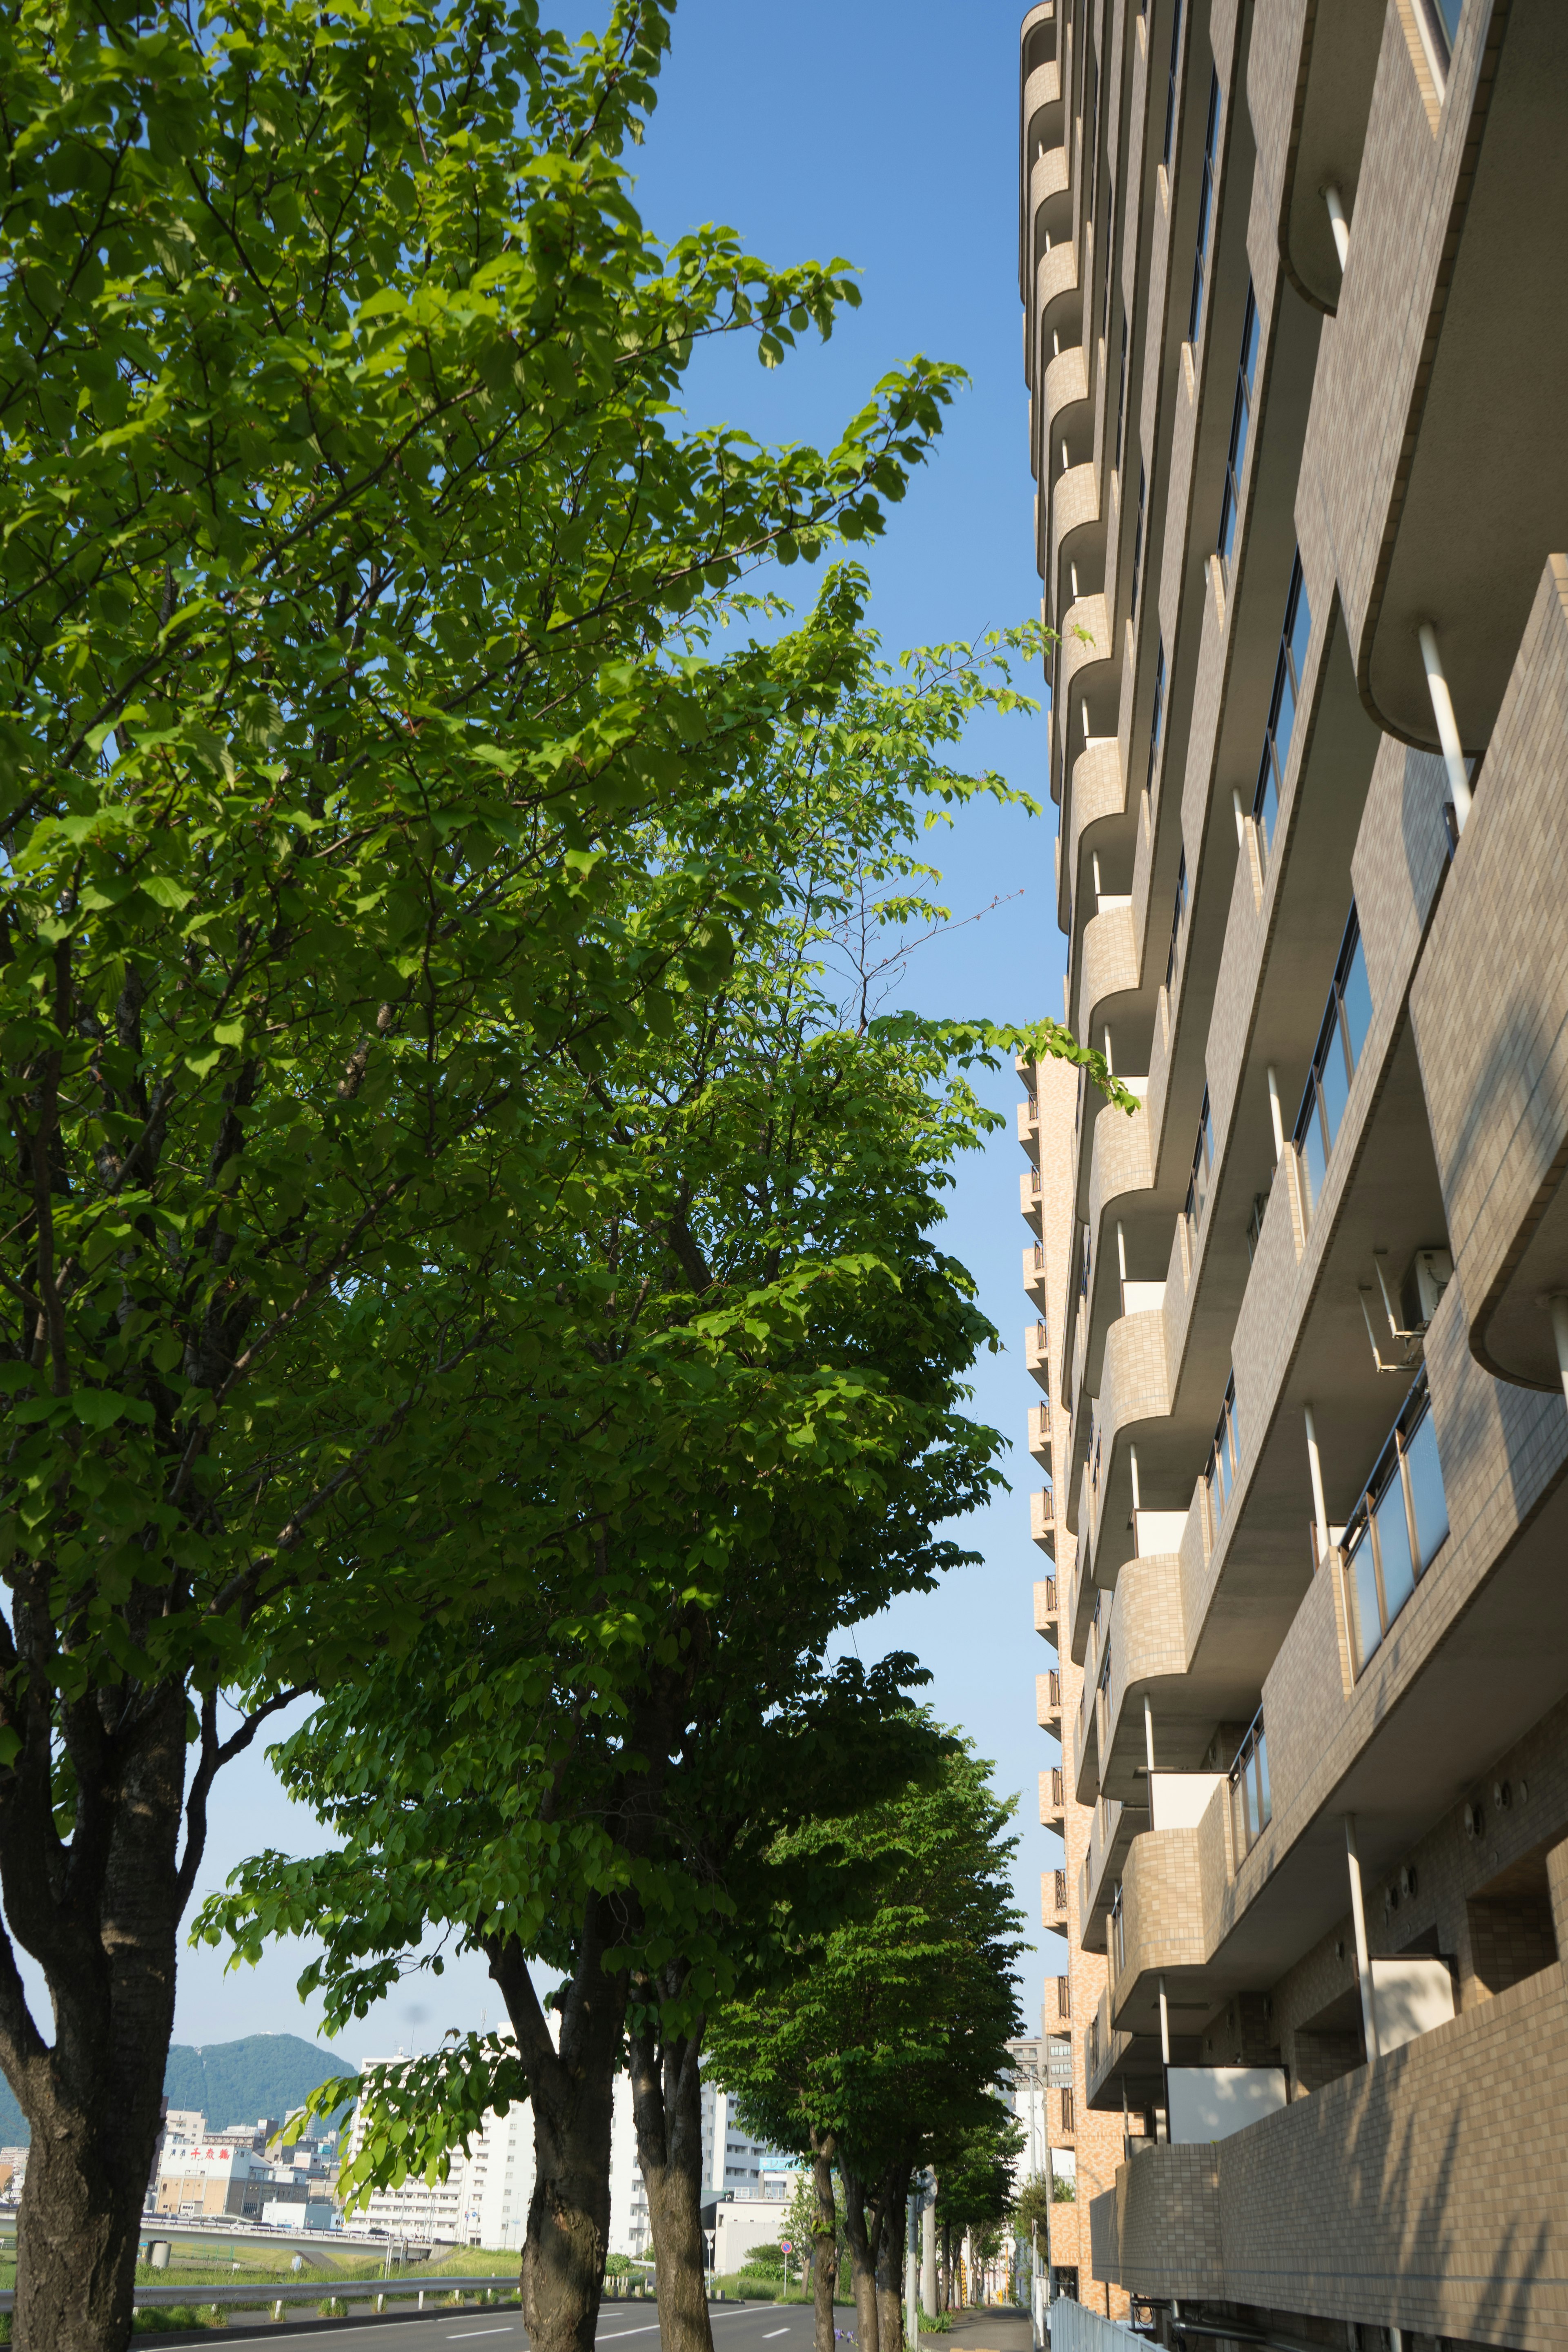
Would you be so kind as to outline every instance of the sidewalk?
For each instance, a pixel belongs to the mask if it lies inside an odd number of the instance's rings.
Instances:
[[[952,2327],[945,2335],[921,2335],[922,2352],[937,2352],[937,2347],[946,2343],[967,2352],[1030,2352],[1032,2338],[1030,2319],[1027,2312],[1000,2306],[973,2308],[951,2313]]]

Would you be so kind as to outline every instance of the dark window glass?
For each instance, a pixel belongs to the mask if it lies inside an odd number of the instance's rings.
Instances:
[[[1215,167],[1220,100],[1217,71],[1212,72],[1206,120],[1203,170],[1200,190],[1192,294],[1190,308],[1188,341],[1195,346],[1199,337],[1205,300],[1208,251],[1215,202]]]
[[[1129,322],[1124,315],[1122,325],[1115,449],[1115,465],[1119,470],[1121,464],[1129,361]]]
[[[1258,338],[1258,323],[1254,294],[1249,282],[1244,322],[1217,547],[1227,568],[1232,558],[1240,509],[1240,484],[1249,434],[1253,383]]]
[[[1293,1137],[1301,1157],[1309,1217],[1317,1209],[1329,1157],[1337,1137],[1348,1099],[1350,1085],[1360,1058],[1371,1022],[1372,1003],[1356,909],[1352,903]]]
[[[1351,1612],[1359,1672],[1373,1656],[1409,1600],[1447,1534],[1447,1514],[1425,1370],[1414,1385],[1347,1528],[1345,1549],[1347,1599]]]
[[[1429,1412],[1419,1422],[1406,1447],[1405,1455],[1416,1540],[1416,1567],[1423,1573],[1449,1532],[1449,1524],[1434,1425]]]
[[[1165,661],[1162,635],[1158,644],[1152,712],[1149,755],[1144,790],[1152,793],[1152,779],[1160,744],[1163,721],[1163,707],[1165,680]]]
[[[1253,810],[1265,861],[1272,848],[1286,766],[1299,699],[1302,667],[1310,632],[1310,610],[1299,553],[1293,563]]]
[[[1137,613],[1146,503],[1146,471],[1141,463],[1138,499],[1136,511],[1129,614],[1135,622]]]
[[[1351,1065],[1352,1069],[1359,1061],[1372,1017],[1372,1002],[1365,967],[1363,950],[1358,929],[1352,952],[1342,986],[1343,1014]]]
[[[1176,0],[1173,15],[1163,154],[1163,161],[1168,170],[1171,163],[1174,133],[1182,26],[1182,0]]]

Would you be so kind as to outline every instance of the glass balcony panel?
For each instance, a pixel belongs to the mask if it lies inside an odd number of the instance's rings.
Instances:
[[[1271,850],[1279,814],[1279,795],[1277,775],[1273,761],[1272,746],[1266,741],[1256,808],[1257,818],[1262,832],[1266,852]]]
[[[1331,1150],[1342,1120],[1349,1092],[1349,1075],[1337,1023],[1329,1039],[1319,1077],[1319,1094],[1328,1146]]]
[[[1343,986],[1343,1003],[1345,1029],[1352,1068],[1358,1064],[1372,1016],[1372,1003],[1365,965],[1363,943],[1359,936]]]
[[[1379,1647],[1383,1637],[1370,1530],[1364,1524],[1358,1542],[1348,1561],[1347,1589],[1353,1622],[1352,1629],[1358,1658],[1358,1672],[1364,1667]]]
[[[1243,1777],[1243,1783],[1246,1793],[1247,1826],[1247,1843],[1249,1847],[1258,1835],[1262,1825],[1259,1814],[1258,1793],[1254,1762],[1248,1764]]]
[[[1272,729],[1278,766],[1282,774],[1287,762],[1295,714],[1295,695],[1288,667],[1282,655],[1276,687],[1276,711]]]
[[[1260,1824],[1266,1827],[1271,1820],[1271,1790],[1269,1782],[1266,1736],[1260,1735],[1258,1742],[1257,1765]]]
[[[1413,1594],[1415,1580],[1405,1512],[1403,1483],[1397,1474],[1390,1482],[1373,1510],[1387,1620],[1391,1625]]]
[[[1448,1534],[1448,1517],[1433,1421],[1429,1411],[1423,1418],[1408,1445],[1405,1455],[1416,1534],[1420,1570],[1424,1571]]]

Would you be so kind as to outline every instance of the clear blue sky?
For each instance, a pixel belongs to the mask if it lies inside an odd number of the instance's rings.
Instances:
[[[973,635],[1037,614],[1016,268],[1016,0],[795,0],[787,11],[752,0],[681,0],[659,107],[639,163],[639,195],[649,226],[665,236],[718,219],[772,262],[846,256],[860,268],[864,303],[825,348],[803,352],[772,374],[738,352],[696,372],[689,390],[694,422],[731,421],[767,439],[832,440],[882,373],[919,352],[962,363],[973,381],[955,404],[942,444],[872,558],[875,621],[889,647]],[[933,1704],[996,1761],[998,1786],[1021,1792],[1018,1898],[1039,1950],[1027,1963],[1025,2010],[1037,2032],[1041,1972],[1062,1965],[1058,1940],[1039,1931],[1039,1874],[1060,1852],[1037,1826],[1037,1774],[1057,1753],[1034,1723],[1034,1676],[1047,1656],[1032,1630],[1031,1583],[1045,1567],[1027,1538],[1028,1456],[1017,1443],[1008,1466],[1016,1490],[963,1531],[985,1561],[859,1632],[861,1655],[908,1647],[931,1669]],[[904,994],[927,1011],[1018,1019],[1061,1012],[1062,945],[1050,908],[1054,816],[1037,821],[985,803],[932,839],[948,903],[963,916],[1007,897],[995,912],[923,950],[910,967]],[[1017,1176],[1025,1163],[1012,1135],[1017,1082],[1009,1069],[989,1089],[1008,1127],[962,1173],[944,1241],[973,1270],[1008,1351],[979,1368],[975,1409],[1016,1439],[1035,1389],[1025,1373]],[[206,2043],[256,2032],[315,2030],[292,1991],[301,1956],[281,1948],[258,1970],[224,1977],[218,1954],[183,1957],[175,2039]],[[448,2024],[466,2029],[500,2006],[482,1968],[472,1962],[407,1987],[339,2044],[344,2055],[431,2044]],[[203,1885],[211,1887],[248,1850],[313,1843],[310,1823],[284,1802],[263,1761],[251,1759],[219,1781]],[[1047,803],[1044,722],[1016,719],[975,730],[971,752]],[[796,570],[785,583],[808,597],[813,575]]]

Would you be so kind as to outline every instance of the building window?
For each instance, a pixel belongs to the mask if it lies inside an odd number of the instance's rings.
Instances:
[[[1253,810],[1265,862],[1272,848],[1310,630],[1310,614],[1299,553],[1293,564]]]
[[[1448,1516],[1425,1369],[1414,1385],[1347,1527],[1343,1548],[1346,1593],[1360,1673],[1372,1658],[1448,1534]]]
[[[1180,857],[1165,979],[1167,995],[1172,989],[1179,958],[1183,927],[1187,899],[1187,880],[1184,847]]]
[[[1214,1153],[1212,1121],[1208,1091],[1205,1087],[1201,1108],[1191,1179],[1184,1206],[1184,1213],[1194,1238],[1201,1224],[1213,1171]]]
[[[1233,1491],[1239,1468],[1239,1438],[1233,1373],[1227,1384],[1223,1408],[1211,1446],[1205,1475],[1209,1504],[1211,1530],[1217,1530]]]
[[[1115,466],[1119,472],[1121,466],[1129,362],[1129,320],[1124,313],[1122,323],[1115,449]]]
[[[1264,1722],[1260,1710],[1243,1741],[1229,1772],[1233,1830],[1237,1857],[1247,1854],[1271,1820],[1271,1799]]]
[[[1171,164],[1175,124],[1182,25],[1183,0],[1175,0],[1173,17],[1163,153],[1163,162],[1168,172]]]
[[[1220,100],[1217,69],[1213,71],[1208,100],[1202,177],[1201,181],[1188,340],[1195,348],[1198,341],[1204,308],[1208,246],[1213,226],[1215,173]]]
[[[1153,688],[1148,765],[1144,792],[1152,796],[1152,780],[1160,747],[1163,724],[1163,709],[1165,688],[1165,659],[1162,635],[1159,638]]]
[[[1463,11],[1463,0],[1415,0],[1415,16],[1422,42],[1438,94],[1444,94]]]
[[[1217,546],[1217,550],[1228,575],[1240,513],[1240,483],[1249,436],[1254,378],[1259,334],[1254,291],[1249,281],[1244,322]]]
[[[1111,1948],[1114,1951],[1118,1974],[1124,1970],[1126,1963],[1125,1937],[1122,1884],[1119,1881],[1112,1897],[1109,1916]]]
[[[1352,902],[1313,1059],[1292,1139],[1300,1158],[1307,1212],[1313,1214],[1321,1198],[1328,1162],[1342,1123],[1352,1080],[1369,1030],[1373,1009],[1357,913]]]
[[[1135,623],[1138,603],[1146,502],[1146,471],[1141,462],[1132,560],[1129,615]]]

